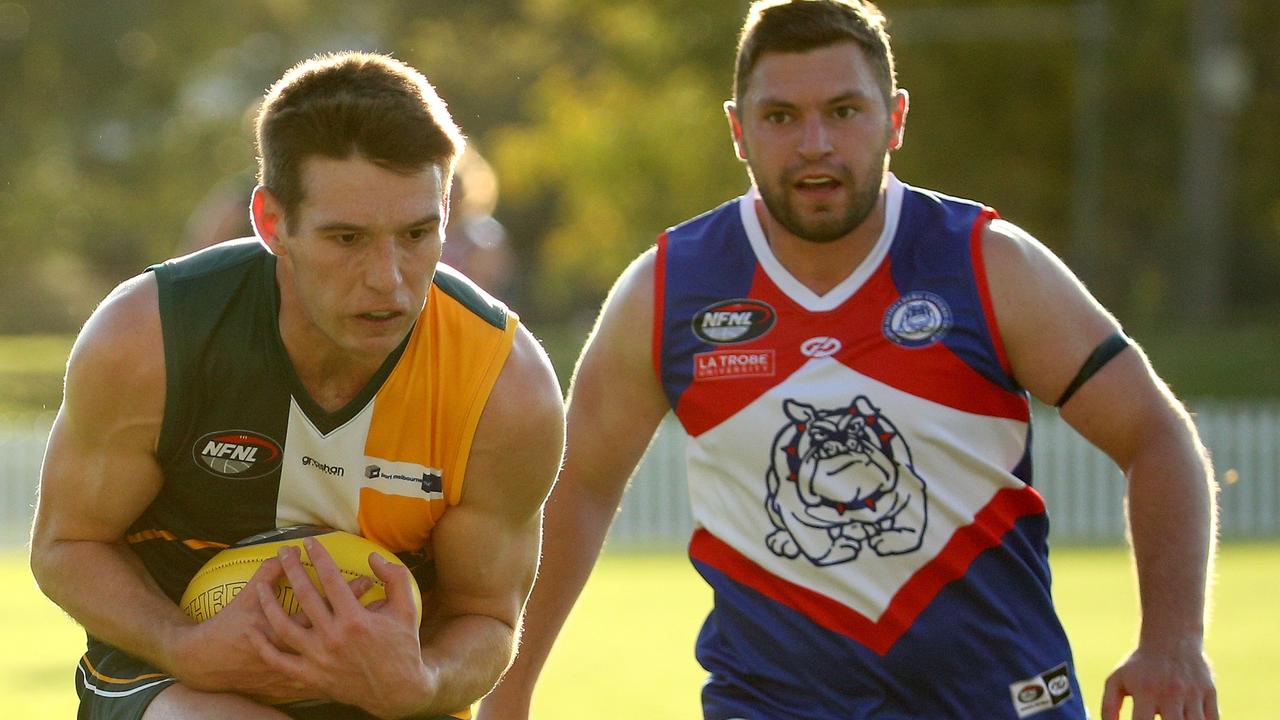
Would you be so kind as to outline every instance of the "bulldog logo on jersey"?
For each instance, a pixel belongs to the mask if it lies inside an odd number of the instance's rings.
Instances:
[[[912,465],[909,447],[892,422],[864,396],[859,395],[848,406],[824,410],[789,398],[782,405],[788,420],[773,441],[771,466],[767,473],[765,506],[775,530],[766,537],[766,544],[774,554],[792,560],[802,555],[815,565],[826,566],[852,561],[867,547],[881,557],[909,553],[921,547],[927,520],[926,486]]]

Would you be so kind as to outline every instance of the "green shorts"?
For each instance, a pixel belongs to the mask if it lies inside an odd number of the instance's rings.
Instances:
[[[165,689],[175,682],[176,678],[107,644],[91,639],[87,651],[77,664],[76,689],[80,701],[77,720],[140,720],[151,702]],[[277,709],[298,720],[377,720],[375,716],[355,707],[333,703],[325,703],[316,705],[278,706]],[[435,720],[457,720],[451,716],[441,716]]]
[[[90,639],[87,651],[78,664],[76,674],[76,691],[80,701],[77,719],[82,720],[140,720],[148,706],[157,695],[176,681],[174,677],[109,645]]]

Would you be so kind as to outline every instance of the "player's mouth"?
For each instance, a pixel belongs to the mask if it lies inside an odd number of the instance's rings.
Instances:
[[[826,198],[840,191],[843,186],[843,182],[833,175],[825,174],[815,174],[802,176],[793,184],[793,188],[804,196],[818,198]]]
[[[356,316],[361,320],[370,323],[381,325],[393,322],[404,314],[397,310],[379,310],[377,311],[371,311],[360,313]]]

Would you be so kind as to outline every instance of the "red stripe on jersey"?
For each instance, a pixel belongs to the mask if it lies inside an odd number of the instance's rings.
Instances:
[[[844,332],[859,339],[858,344],[847,344],[837,358],[848,367],[899,390],[953,409],[980,415],[1012,419],[1024,422],[1029,420],[1029,405],[1024,395],[1005,390],[976,371],[940,341],[925,347],[907,348],[888,341],[883,334],[883,314],[900,296],[892,280],[891,270],[887,262],[867,282],[855,297],[834,312],[841,313],[830,321],[833,326],[847,328]]]
[[[997,359],[1007,376],[1013,377],[1012,371],[999,330],[990,293],[983,253],[982,237],[986,228],[991,221],[1000,217],[993,208],[985,207],[976,220],[971,232],[970,243],[973,272],[988,330]]]
[[[658,239],[655,259],[654,282],[654,309],[652,333],[652,364],[660,386],[663,380],[662,375],[662,351],[663,327],[665,320],[665,291],[666,257],[668,238],[667,233],[663,232]]]
[[[754,271],[748,298],[771,305],[779,317],[773,328],[762,337],[749,342],[719,346],[746,353],[756,350],[775,349],[771,375],[751,376],[718,381],[694,380],[680,397],[675,411],[688,433],[695,437],[733,416],[775,386],[781,383],[808,361],[799,351],[800,344],[810,336],[811,324],[795,321],[806,313],[779,289],[758,264]]]
[[[972,523],[957,530],[938,555],[918,570],[895,594],[877,622],[830,597],[773,575],[703,528],[695,530],[689,546],[689,557],[720,571],[734,581],[800,613],[821,627],[854,640],[880,655],[885,655],[944,587],[964,575],[974,560],[983,552],[998,545],[1019,518],[1045,512],[1043,499],[1033,488],[1026,486],[1020,489],[1002,488],[976,516]]]
[[[755,272],[749,297],[773,305],[779,318],[773,330],[756,341],[731,346],[737,351],[776,348],[774,376],[746,377],[728,381],[692,382],[681,396],[675,410],[686,430],[694,437],[724,422],[810,361],[800,350],[806,341],[819,334],[838,337],[843,346],[834,358],[857,372],[904,392],[960,411],[1027,422],[1031,413],[1025,396],[1001,388],[973,369],[941,342],[922,348],[905,348],[885,339],[882,326],[884,312],[900,297],[886,261],[849,300],[829,312],[812,312],[802,308],[781,291],[758,266]]]

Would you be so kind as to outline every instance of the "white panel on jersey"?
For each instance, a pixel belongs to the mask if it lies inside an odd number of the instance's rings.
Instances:
[[[726,421],[688,442],[689,482],[694,521],[775,576],[833,598],[876,622],[901,586],[940,552],[957,529],[969,524],[1000,489],[1025,487],[1011,472],[1024,456],[1027,423],[963,412],[902,391],[861,374],[830,358],[812,359],[781,386],[774,388]],[[800,476],[832,501],[865,500],[839,507],[806,505],[795,482],[788,481],[786,453],[772,451],[778,437],[783,449],[796,438],[797,417],[814,410],[806,426],[849,431],[849,406],[875,410],[865,414],[893,424],[900,438],[885,442],[893,454],[850,452],[857,435],[834,432],[825,444],[808,438],[799,455],[821,444],[825,452],[808,454],[813,464],[800,468]],[[874,494],[880,476],[869,458],[883,466],[897,465],[897,483],[891,493]],[[780,479],[771,493],[767,479],[771,466]],[[925,535],[905,531],[923,523]],[[843,388],[847,395],[832,397],[831,388]]]
[[[850,276],[826,293],[819,296],[799,281],[781,265],[773,253],[756,212],[756,202],[760,197],[758,188],[754,187],[739,200],[739,212],[748,238],[761,267],[781,291],[806,310],[817,312],[829,311],[843,304],[861,287],[881,263],[890,248],[898,226],[905,186],[894,176],[889,173],[886,188],[885,224],[881,234],[867,256]]]
[[[391,461],[366,455],[364,451],[375,404],[375,398],[350,421],[326,434],[321,434],[294,400],[291,404],[277,507],[277,522],[280,526],[301,523],[322,525],[358,533],[359,488],[371,487],[385,494],[427,499],[443,498],[440,486],[440,470],[412,463]]]

